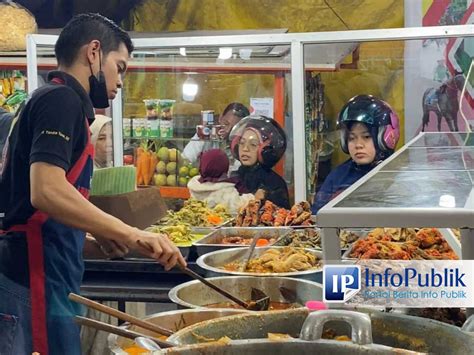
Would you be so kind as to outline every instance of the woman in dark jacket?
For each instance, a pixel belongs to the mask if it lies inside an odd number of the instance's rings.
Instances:
[[[349,100],[342,108],[338,120],[338,124],[341,128],[341,149],[350,155],[350,159],[339,166],[329,174],[318,192],[312,208],[312,213],[316,215],[323,206],[365,175],[383,160],[390,156],[393,152],[400,136],[399,119],[395,111],[385,102],[370,95],[359,95]]]
[[[248,116],[240,121],[233,129],[230,134],[231,151],[235,158],[239,160],[241,165],[236,173],[249,193],[254,193],[260,189],[265,190],[265,198],[271,201],[278,206],[289,209],[290,205],[288,191],[286,183],[282,177],[271,169],[282,157],[286,149],[286,136],[282,128],[272,119],[262,116]]]

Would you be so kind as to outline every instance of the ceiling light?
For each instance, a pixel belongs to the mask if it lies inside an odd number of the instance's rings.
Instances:
[[[196,94],[197,96],[198,90],[198,85],[196,81],[189,76],[188,76],[184,83],[183,84],[182,88],[183,100],[186,101],[194,101]]]
[[[219,54],[218,59],[224,59],[222,60],[230,59],[232,56],[232,48],[230,47],[223,47],[219,48]]]

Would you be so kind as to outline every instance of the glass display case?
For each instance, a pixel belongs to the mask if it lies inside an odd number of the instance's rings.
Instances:
[[[472,133],[425,133],[417,136],[397,152],[320,210],[318,217],[318,223],[323,229],[323,251],[326,260],[340,260],[340,250],[337,235],[334,239],[335,227],[420,227],[461,228],[461,250],[463,259],[474,259],[474,240],[472,235],[474,226],[474,194],[473,175],[474,157]],[[455,251],[460,249],[459,241],[450,233],[442,233]]]
[[[122,164],[124,152],[127,156],[131,147],[151,138],[161,144],[181,150],[192,140],[198,126],[202,123],[201,111],[213,110],[215,123],[228,103],[237,101],[249,106],[253,102],[258,109],[271,114],[286,130],[289,142],[285,157],[275,169],[286,179],[295,201],[309,199],[323,179],[323,170],[328,171],[346,158],[338,146],[339,134],[336,128],[337,114],[344,103],[351,97],[360,93],[372,93],[390,103],[401,119],[402,129],[401,147],[405,135],[410,138],[420,129],[436,123],[435,112],[428,112],[428,119],[424,115],[422,101],[425,92],[433,82],[422,79],[427,67],[420,59],[441,55],[453,62],[457,71],[462,70],[464,77],[469,77],[466,62],[472,47],[473,25],[312,33],[281,33],[242,35],[153,38],[135,38],[134,43],[136,48],[122,90],[113,102],[111,113],[114,123],[114,161],[116,165]],[[140,137],[124,136],[123,132],[130,132],[130,120],[143,119],[148,115],[144,99],[170,99],[176,102],[172,137]],[[46,49],[51,50],[57,37],[33,35],[28,38],[28,76],[33,75],[32,85],[42,58],[37,54]],[[461,100],[462,112],[470,118],[472,101]],[[446,52],[435,53],[437,44],[447,44]],[[210,140],[206,143],[226,146],[226,141]],[[408,153],[404,159],[408,162],[420,153]],[[468,127],[463,120],[458,119],[460,131]],[[472,78],[468,78],[467,94],[471,94]],[[447,126],[446,119],[442,118],[441,128]],[[459,156],[456,162],[450,160],[450,167],[459,163]],[[402,170],[396,173],[401,176],[410,173]],[[381,185],[388,186],[386,182],[380,181]]]
[[[239,166],[229,149],[230,142],[218,132],[222,126],[221,117],[228,104],[237,102],[243,104],[253,114],[262,114],[276,120],[287,132],[288,146],[285,156],[274,168],[287,182],[291,195],[295,200],[295,184],[294,139],[292,107],[291,60],[291,44],[266,44],[264,38],[270,38],[260,34],[263,43],[246,42],[255,36],[243,35],[236,41],[232,36],[218,37],[212,37],[197,38],[191,46],[188,39],[174,38],[171,45],[170,39],[156,38],[136,39],[134,52],[129,71],[122,93],[122,100],[114,102],[117,111],[122,113],[127,125],[142,121],[146,114],[143,100],[174,100],[174,117],[172,121],[172,135],[159,133],[158,144],[177,149],[184,159],[190,160],[191,167],[197,168],[198,162],[196,150],[204,150],[213,147],[220,148],[227,152],[231,162],[231,172]],[[305,54],[307,62],[305,69],[308,73],[312,70],[334,71],[340,69],[341,62],[353,53],[358,47],[352,43],[333,45],[330,49],[314,48]],[[168,183],[162,189],[162,195],[173,197],[186,197],[184,189],[170,187]],[[124,146],[125,151],[143,141],[143,137],[124,137],[126,142]],[[207,125],[210,133],[206,136],[202,134],[206,126],[202,115],[207,115],[207,111],[212,111],[214,122]],[[183,186],[190,177],[178,172],[178,180],[175,185]]]

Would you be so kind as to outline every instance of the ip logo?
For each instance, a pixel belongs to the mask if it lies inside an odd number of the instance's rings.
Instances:
[[[347,301],[360,291],[361,285],[361,271],[360,266],[356,265],[346,266],[348,265],[324,265],[323,270],[323,297],[324,301],[329,303],[334,302],[345,302]]]

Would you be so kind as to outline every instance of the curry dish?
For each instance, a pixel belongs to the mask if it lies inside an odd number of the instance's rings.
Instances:
[[[252,273],[283,273],[300,271],[304,271],[315,268],[320,267],[321,264],[319,259],[311,253],[302,249],[287,247],[283,248],[269,249],[259,256],[250,260],[245,271]],[[233,262],[220,267],[223,269],[229,271],[236,271],[240,270],[241,262]]]

